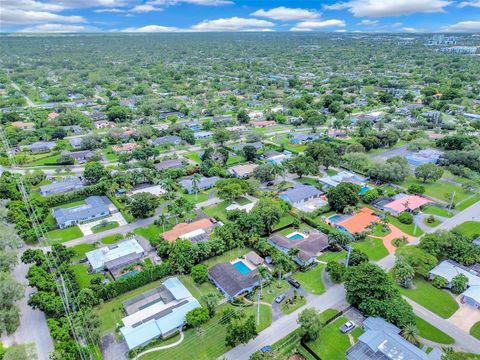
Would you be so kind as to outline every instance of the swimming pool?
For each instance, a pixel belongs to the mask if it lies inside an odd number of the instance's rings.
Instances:
[[[332,216],[328,219],[332,222],[335,222],[340,220],[343,217],[340,215],[335,215],[333,216]]]
[[[131,271],[126,273],[118,277],[118,279],[127,278],[130,276],[134,275],[140,272],[137,270],[133,270]]]
[[[305,237],[304,235],[298,232],[295,232],[286,236],[288,239],[293,241],[296,240],[300,239],[304,239]]]
[[[238,261],[232,265],[243,275],[250,273],[252,271],[245,263],[241,261]]]
[[[365,194],[369,189],[370,191],[370,187],[366,186],[363,186],[360,191],[359,194],[360,195],[361,195]]]

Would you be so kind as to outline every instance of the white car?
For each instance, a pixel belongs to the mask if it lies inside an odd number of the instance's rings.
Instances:
[[[341,326],[340,331],[343,333],[347,333],[354,329],[356,326],[356,325],[353,321],[349,321],[347,322]]]

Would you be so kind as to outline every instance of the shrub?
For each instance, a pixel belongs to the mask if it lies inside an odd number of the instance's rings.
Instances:
[[[191,275],[195,283],[200,284],[205,283],[208,279],[208,269],[206,265],[202,264],[194,265],[191,271]]]
[[[397,248],[403,246],[407,244],[407,239],[404,235],[403,237],[399,237],[392,240],[391,244]]]
[[[412,224],[413,222],[413,216],[411,213],[407,212],[402,212],[398,217],[398,219],[401,223],[406,224]]]
[[[328,272],[331,280],[336,283],[339,283],[343,281],[344,276],[346,269],[345,265],[340,263],[336,261],[329,261],[326,269]]]
[[[448,285],[448,281],[444,278],[440,276],[435,276],[432,281],[432,285],[440,289],[444,288]]]
[[[425,187],[422,185],[417,184],[413,184],[408,187],[408,193],[418,195],[424,194],[425,192]]]

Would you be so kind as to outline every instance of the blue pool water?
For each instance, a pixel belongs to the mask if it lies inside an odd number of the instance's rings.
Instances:
[[[134,275],[140,272],[137,270],[133,270],[120,276],[118,279],[127,278],[130,276]]]
[[[243,275],[247,274],[251,272],[251,269],[245,265],[242,261],[239,261],[233,264],[233,266]]]
[[[332,222],[335,222],[341,219],[342,218],[341,215],[335,215],[333,216],[332,216],[328,219]]]
[[[359,193],[359,195],[363,195],[364,194],[369,190],[370,190],[370,187],[366,186],[362,187]]]
[[[304,238],[304,236],[300,234],[294,234],[288,237],[288,238],[293,241],[293,240],[302,239]]]

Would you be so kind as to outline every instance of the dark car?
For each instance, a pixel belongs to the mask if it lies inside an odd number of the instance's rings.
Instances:
[[[272,346],[268,345],[266,346],[264,346],[259,350],[263,353],[271,352],[272,350]]]
[[[356,325],[353,321],[348,321],[340,327],[340,331],[343,333],[347,333],[354,329]]]
[[[284,300],[286,296],[285,294],[282,294],[280,295],[275,298],[275,302],[279,304],[280,303]]]
[[[295,288],[297,289],[300,288],[301,285],[300,284],[298,281],[290,277],[288,277],[287,280],[287,282]]]
[[[274,185],[274,183],[275,182],[271,181],[266,184],[268,187],[269,187]]]

